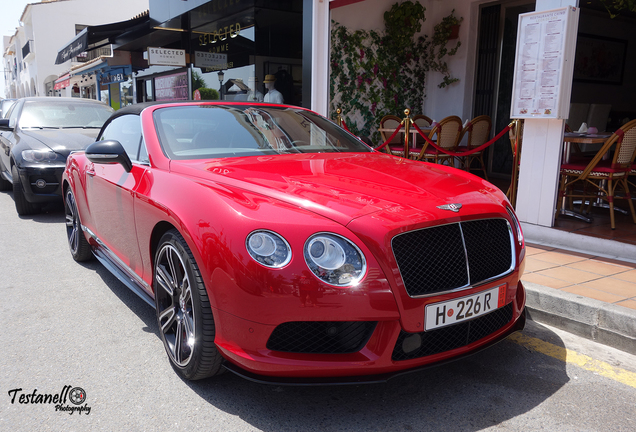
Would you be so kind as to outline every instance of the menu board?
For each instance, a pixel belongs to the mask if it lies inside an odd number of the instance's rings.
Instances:
[[[579,13],[579,9],[574,6],[559,9],[521,14],[519,18],[511,110],[511,118],[568,118]]]

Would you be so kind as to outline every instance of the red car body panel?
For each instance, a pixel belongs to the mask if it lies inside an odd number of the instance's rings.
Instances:
[[[68,159],[64,179],[74,190],[82,224],[146,284],[144,288],[152,297],[153,255],[158,233],[168,225],[177,228],[190,247],[206,285],[216,324],[216,345],[227,360],[254,374],[286,377],[332,377],[391,373],[437,362],[473,351],[510,333],[524,311],[525,295],[521,280],[526,249],[515,241],[514,269],[502,278],[461,291],[416,298],[407,295],[390,243],[397,234],[434,226],[485,218],[503,218],[513,227],[505,196],[493,185],[465,172],[439,165],[411,161],[379,153],[334,153],[257,156],[200,160],[170,160],[163,152],[152,115],[161,105],[146,108],[141,114],[143,134],[151,165],[134,164],[130,174],[119,164],[93,164],[81,153],[73,153]],[[399,331],[422,332],[426,305],[474,293],[506,284],[506,303],[513,302],[513,318],[510,323],[476,343],[430,356],[397,362],[390,359]],[[377,327],[362,350],[349,354],[303,354],[272,351],[266,348],[267,340],[278,324],[296,321],[378,321]],[[318,232],[331,232],[347,238],[361,250],[367,261],[367,273],[358,286],[338,287],[325,284],[310,272],[301,253],[307,238]],[[247,235],[258,228],[278,232],[291,246],[292,260],[281,269],[266,268],[251,258],[245,246]],[[436,207],[451,203],[463,203],[458,214]]]

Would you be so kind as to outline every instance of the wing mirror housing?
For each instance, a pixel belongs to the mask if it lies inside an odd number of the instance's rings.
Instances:
[[[0,119],[0,130],[9,131],[13,131],[13,128],[9,126],[10,122],[10,119],[6,118],[2,118],[4,119]]]
[[[127,173],[132,170],[132,162],[119,141],[113,140],[104,140],[95,142],[89,145],[85,151],[86,156],[91,162],[101,164],[121,164]]]

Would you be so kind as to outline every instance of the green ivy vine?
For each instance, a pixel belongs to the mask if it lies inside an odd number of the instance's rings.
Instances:
[[[381,135],[377,131],[380,119],[385,115],[392,114],[402,117],[404,108],[415,108],[414,112],[420,112],[425,96],[426,75],[430,71],[437,71],[443,74],[443,81],[437,86],[441,88],[459,80],[452,77],[444,58],[455,54],[461,43],[457,42],[451,49],[447,49],[448,36],[440,37],[441,28],[435,28],[432,38],[426,35],[415,38],[415,34],[421,31],[426,9],[417,1],[405,1],[394,5],[384,15],[385,29],[383,33],[361,30],[353,32],[333,20],[331,35],[330,111],[334,113],[341,108],[350,131],[359,136],[369,136],[373,142],[379,143]]]

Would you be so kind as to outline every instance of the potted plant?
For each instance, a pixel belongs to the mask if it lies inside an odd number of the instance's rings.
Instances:
[[[449,15],[443,18],[441,22],[434,27],[433,42],[444,43],[449,40],[453,39],[457,39],[459,34],[460,23],[463,21],[463,17],[457,18],[454,14],[455,10],[453,9]]]

